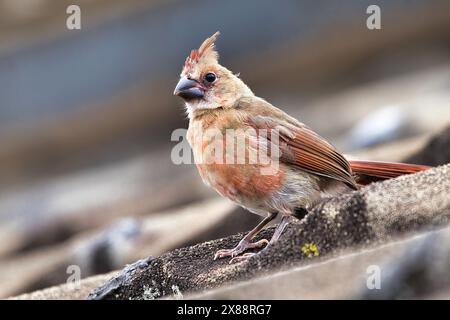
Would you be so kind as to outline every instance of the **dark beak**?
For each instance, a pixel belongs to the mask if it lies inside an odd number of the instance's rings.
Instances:
[[[186,100],[197,99],[201,99],[204,95],[204,89],[200,83],[194,80],[188,79],[188,78],[184,76],[179,81],[174,91],[174,95],[178,96]]]

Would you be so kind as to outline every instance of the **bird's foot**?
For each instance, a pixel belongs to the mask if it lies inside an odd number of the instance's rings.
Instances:
[[[263,239],[256,242],[252,242],[245,240],[241,240],[235,248],[231,249],[223,249],[219,250],[215,253],[214,260],[219,259],[217,258],[231,257],[230,263],[236,262],[248,259],[251,256],[255,255],[255,253],[247,253],[239,257],[238,256],[246,250],[251,249],[260,248],[268,244],[269,240]],[[241,258],[243,259],[236,259]]]
[[[260,253],[261,251],[257,252],[251,252],[245,253],[241,255],[234,257],[229,261],[229,264],[237,263],[248,260],[250,258]],[[263,248],[262,252],[264,250]]]

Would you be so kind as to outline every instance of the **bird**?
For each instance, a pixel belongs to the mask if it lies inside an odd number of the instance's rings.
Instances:
[[[230,263],[243,261],[262,252],[278,240],[292,217],[303,219],[313,207],[326,198],[358,189],[370,183],[426,170],[429,166],[400,163],[347,159],[330,143],[306,125],[254,94],[238,75],[219,64],[219,57],[215,44],[220,33],[216,32],[205,40],[198,49],[192,50],[186,59],[173,94],[183,99],[189,121],[189,126],[186,136],[192,150],[198,171],[204,183],[214,189],[220,194],[251,212],[264,217],[258,225],[246,234],[234,248],[219,249],[214,255],[214,259],[230,257]],[[257,234],[273,220],[278,217],[282,217],[270,240],[264,239],[252,242]]]

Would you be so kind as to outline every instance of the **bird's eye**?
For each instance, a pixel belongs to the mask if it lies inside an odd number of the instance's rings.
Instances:
[[[210,82],[208,83],[213,83],[216,79],[216,75],[213,73],[207,73],[204,77],[205,81]]]

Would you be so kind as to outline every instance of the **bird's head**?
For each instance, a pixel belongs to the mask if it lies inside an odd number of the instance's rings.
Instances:
[[[216,33],[204,41],[198,50],[192,50],[186,60],[178,83],[174,91],[174,94],[184,99],[189,115],[198,110],[203,109],[232,108],[241,97],[248,95],[253,95],[250,89],[235,75],[230,71],[218,63],[218,55],[214,44],[220,32]]]

